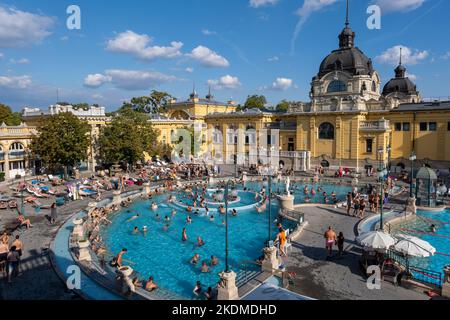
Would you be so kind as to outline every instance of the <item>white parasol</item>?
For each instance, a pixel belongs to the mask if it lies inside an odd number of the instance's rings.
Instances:
[[[371,231],[373,232],[368,232],[361,235],[356,239],[357,242],[364,247],[374,249],[388,249],[392,246],[397,242],[397,239],[386,233],[379,231]]]

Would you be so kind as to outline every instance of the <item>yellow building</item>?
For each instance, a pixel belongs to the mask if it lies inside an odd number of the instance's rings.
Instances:
[[[280,159],[288,168],[301,169],[296,163],[298,157],[311,157],[312,166],[338,167],[342,166],[362,170],[370,167],[377,168],[380,162],[389,163],[393,166],[405,167],[409,165],[409,157],[415,151],[419,165],[429,164],[435,167],[448,169],[450,165],[450,102],[424,102],[414,83],[408,78],[399,51],[399,65],[395,70],[395,76],[382,88],[381,80],[370,59],[359,48],[355,47],[355,34],[350,27],[347,19],[345,27],[339,36],[339,48],[333,51],[324,59],[311,83],[310,102],[293,104],[286,113],[254,110],[224,114],[217,113],[206,116],[206,122],[209,129],[221,133],[224,141],[214,141],[214,133],[210,139],[213,146],[213,155],[220,154],[228,164],[241,155],[247,158],[254,153],[260,154],[260,150],[252,152],[252,144],[267,146],[269,150],[281,151]],[[275,143],[267,143],[272,135],[278,135],[280,140]],[[238,128],[246,132],[257,131],[251,134],[245,133],[239,138]],[[239,139],[245,139],[245,143],[240,143]]]
[[[90,106],[84,109],[75,107],[69,104],[65,105],[56,104],[49,107],[48,110],[43,110],[36,108],[24,108],[22,112],[22,118],[28,125],[37,127],[42,124],[42,121],[49,117],[62,113],[69,112],[75,115],[81,120],[86,121],[91,127],[90,138],[91,136],[91,146],[88,151],[88,162],[82,165],[86,166],[89,171],[94,171],[98,161],[97,157],[98,153],[96,149],[98,139],[100,132],[100,128],[110,122],[110,118],[106,116],[106,112],[105,107],[97,106],[96,105]]]
[[[30,163],[31,160],[29,156],[29,146],[31,139],[37,132],[35,127],[30,127],[25,124],[18,126],[7,126],[3,123],[0,128],[0,172],[4,173],[4,179],[13,179],[17,176],[23,176],[27,174],[32,174],[28,170],[33,167]]]
[[[179,129],[184,129],[195,128],[199,135],[198,139],[203,140],[199,147],[201,154],[207,151],[207,134],[206,117],[212,113],[217,113],[224,114],[231,113],[236,111],[236,103],[232,101],[225,103],[216,101],[210,91],[205,98],[200,98],[194,89],[187,100],[183,101],[179,101],[172,99],[167,106],[167,110],[163,115],[153,115],[150,121],[155,129],[159,130],[159,142],[166,143],[172,146],[178,141]]]

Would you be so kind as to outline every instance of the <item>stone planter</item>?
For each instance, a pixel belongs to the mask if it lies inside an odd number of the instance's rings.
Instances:
[[[88,262],[92,261],[92,258],[89,251],[90,243],[89,241],[78,241],[79,254],[78,259],[80,261],[88,261]]]
[[[218,300],[220,301],[224,301],[239,300],[238,287],[237,289],[236,282],[236,275],[237,274],[232,271],[230,272],[223,272],[219,274],[220,277],[223,285],[219,287],[218,292]]]
[[[75,219],[74,221],[73,219],[74,228],[72,234],[78,239],[83,239],[84,235],[84,231],[83,224],[84,223],[83,219]]]

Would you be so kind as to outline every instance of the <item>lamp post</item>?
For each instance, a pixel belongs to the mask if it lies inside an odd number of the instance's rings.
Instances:
[[[268,225],[268,235],[267,246],[268,248],[272,237],[271,233],[272,219],[272,196],[271,198],[272,192],[272,183],[274,171],[272,167],[270,167],[268,171],[268,194],[269,200]]]
[[[413,151],[410,156],[409,160],[411,161],[411,174],[410,191],[410,198],[413,198],[414,194],[413,195],[413,190],[414,172],[414,162],[417,158],[415,152]]]
[[[380,184],[380,201],[381,199],[380,208],[380,225],[381,231],[384,231],[384,224],[383,217],[384,211],[383,213],[384,207],[384,181],[387,174],[387,170],[382,163],[383,163],[383,160],[384,148],[379,148],[378,151],[380,158],[378,174],[378,176]]]
[[[387,173],[390,177],[391,171],[391,155],[392,149],[391,145],[388,145],[387,150],[386,148],[388,155],[387,172]]]
[[[230,272],[229,267],[229,245],[228,230],[228,205],[229,185],[229,181],[227,181],[225,187],[224,195],[225,199],[225,229],[226,233],[225,240],[225,259],[226,267],[225,272],[228,273]]]

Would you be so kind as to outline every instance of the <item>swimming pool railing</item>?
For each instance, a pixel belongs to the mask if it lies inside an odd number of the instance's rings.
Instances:
[[[426,284],[430,284],[441,288],[443,284],[443,274],[440,272],[422,268],[416,266],[412,266],[407,256],[405,256],[393,250],[388,250],[388,257],[392,260],[396,262],[405,268],[408,274],[412,275],[412,278],[417,281]]]

